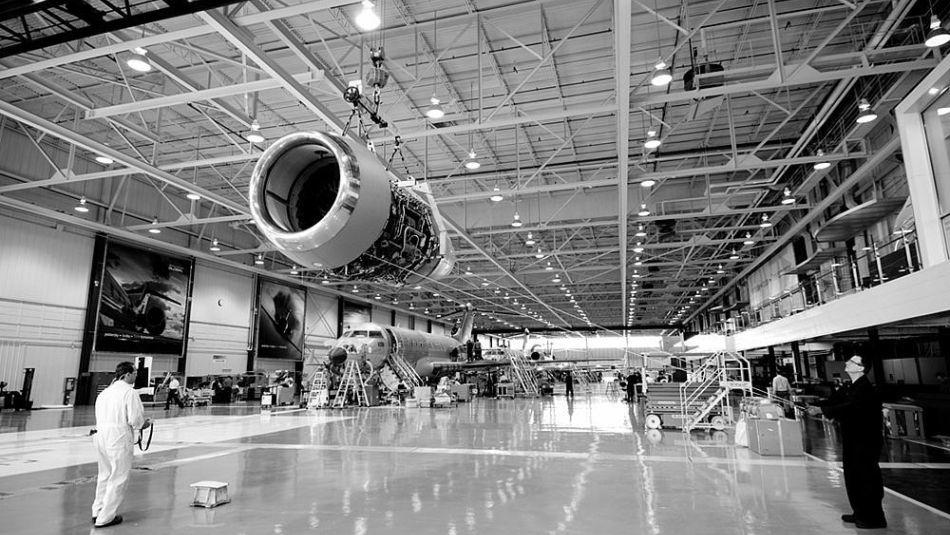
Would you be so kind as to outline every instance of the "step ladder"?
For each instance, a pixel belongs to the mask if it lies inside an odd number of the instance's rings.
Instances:
[[[539,386],[533,369],[523,355],[515,355],[510,358],[510,365],[516,392],[514,393],[529,397],[534,397],[539,395]]]
[[[309,381],[310,387],[308,395],[306,408],[321,408],[329,406],[329,388],[327,382],[326,371],[321,369],[314,372]]]
[[[361,369],[358,362],[353,359],[348,359],[338,388],[332,404],[333,408],[342,408],[346,405],[350,395],[352,394],[358,406],[369,406],[367,395]]]

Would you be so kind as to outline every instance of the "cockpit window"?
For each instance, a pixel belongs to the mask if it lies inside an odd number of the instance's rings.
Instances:
[[[383,338],[382,332],[380,331],[369,331],[369,337],[374,338]]]
[[[367,335],[367,331],[365,330],[357,330],[353,332],[351,336],[356,337],[366,337]]]

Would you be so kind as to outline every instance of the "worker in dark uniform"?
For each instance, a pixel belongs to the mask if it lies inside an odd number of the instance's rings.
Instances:
[[[887,526],[882,506],[884,494],[882,476],[878,462],[883,445],[883,432],[882,405],[879,395],[865,375],[865,365],[860,356],[854,356],[846,362],[845,371],[852,379],[852,386],[837,401],[831,400],[820,407],[809,407],[809,413],[813,415],[820,413],[839,422],[842,437],[844,478],[847,494],[853,513],[841,515],[842,520],[863,529],[879,529]]]
[[[565,378],[566,396],[572,398],[574,397],[574,385],[573,374],[571,370],[567,370]]]

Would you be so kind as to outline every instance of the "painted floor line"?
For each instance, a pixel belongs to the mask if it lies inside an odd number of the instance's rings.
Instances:
[[[885,486],[884,488],[885,492],[902,499],[949,520],[950,520],[950,514],[927,504],[921,502]],[[806,452],[806,456],[825,464],[833,466],[837,470],[843,472],[843,469],[837,463],[826,461]]]

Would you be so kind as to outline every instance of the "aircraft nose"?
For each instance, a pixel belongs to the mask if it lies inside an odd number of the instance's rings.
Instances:
[[[347,358],[347,351],[341,347],[335,347],[330,350],[328,356],[330,360],[333,364],[341,364],[345,362]]]

